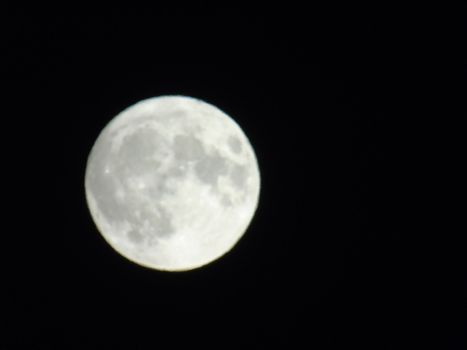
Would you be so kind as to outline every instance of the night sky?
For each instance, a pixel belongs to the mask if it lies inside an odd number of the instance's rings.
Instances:
[[[440,284],[429,282],[436,253],[424,251],[413,241],[408,221],[414,214],[414,194],[409,189],[418,181],[411,175],[414,159],[408,149],[414,142],[410,118],[416,113],[420,82],[414,72],[421,40],[412,16],[399,9],[354,6],[316,6],[305,9],[269,5],[255,8],[201,4],[187,7],[163,4],[150,7],[77,8],[67,4],[55,7],[6,6],[2,28],[3,63],[0,68],[6,89],[2,96],[3,172],[9,179],[3,191],[11,198],[5,219],[13,223],[3,233],[2,255],[5,259],[2,288],[7,297],[3,299],[1,349],[117,349],[180,349],[184,348],[249,349],[400,349],[408,346],[415,350],[421,341],[441,338],[442,349],[463,349],[464,323],[453,322],[446,333],[428,331],[424,324],[437,302],[424,293]],[[230,253],[201,269],[180,273],[165,273],[137,266],[114,252],[98,232],[87,209],[84,192],[84,176],[87,157],[98,134],[111,118],[133,103],[146,98],[169,94],[193,96],[215,105],[234,118],[251,141],[258,159],[262,182],[258,210],[247,232]],[[443,309],[461,311],[462,290],[447,272],[441,282],[446,289]]]

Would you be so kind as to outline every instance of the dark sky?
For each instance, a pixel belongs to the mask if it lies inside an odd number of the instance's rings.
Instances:
[[[425,329],[424,320],[435,311],[424,293],[436,284],[427,282],[432,262],[414,244],[407,221],[414,213],[410,169],[414,159],[408,150],[413,142],[411,117],[416,113],[420,84],[416,69],[424,31],[404,9],[330,5],[302,8],[272,6],[249,8],[201,3],[187,7],[179,6],[88,8],[7,5],[2,24],[2,54],[0,71],[7,88],[2,99],[5,151],[3,172],[12,180],[4,191],[12,197],[7,220],[13,220],[1,253],[6,259],[2,288],[6,291],[2,349],[112,349],[122,346],[131,349],[233,348],[238,349],[399,349],[409,344],[413,347],[440,334]],[[122,109],[142,99],[167,94],[195,96],[219,107],[237,120],[255,148],[263,181],[259,208],[245,236],[228,255],[200,270],[170,274],[142,268],[120,257],[103,241],[87,211],[84,194],[84,171],[89,150],[103,126]],[[440,338],[444,349],[462,349],[462,323],[454,323]],[[453,301],[442,305],[447,309],[458,306],[457,284],[447,274],[443,281]]]

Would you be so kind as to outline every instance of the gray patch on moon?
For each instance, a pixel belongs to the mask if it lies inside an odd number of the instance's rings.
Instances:
[[[176,135],[174,139],[173,150],[174,150],[175,158],[182,161],[195,161],[203,157],[204,153],[204,149],[202,144],[199,139],[192,136],[186,135]]]
[[[138,230],[132,229],[127,234],[128,239],[133,243],[139,245],[137,244],[141,244],[144,240],[144,238]]]
[[[88,185],[90,190],[94,195],[98,206],[103,214],[109,222],[119,221],[127,215],[126,207],[117,199],[117,189],[120,187],[115,179],[104,173],[104,169],[96,169],[96,172],[90,173],[88,180]]]
[[[138,239],[137,234],[142,237],[141,241],[146,237],[149,241],[149,243],[152,243],[159,238],[167,237],[174,233],[174,227],[172,221],[172,217],[162,206],[158,205],[156,208],[149,206],[145,206],[141,211],[139,215],[128,215],[125,219],[131,226],[133,228],[130,232],[135,231],[128,238],[133,242]],[[146,229],[150,226],[150,230]]]
[[[168,169],[167,168],[166,175],[162,176],[162,181],[160,182],[164,183],[170,178],[181,178],[185,176],[186,176],[188,169],[186,165],[181,165],[177,166],[173,166]]]
[[[156,209],[151,209],[150,207],[146,207],[141,211],[139,215],[131,214],[125,216],[121,221],[125,221],[130,225],[131,229],[127,234],[127,237],[130,242],[136,245],[141,245],[144,241],[149,245],[154,245],[161,238],[169,237],[170,235],[174,234],[175,230],[172,221],[172,217],[162,206],[157,206]]]
[[[176,193],[175,189],[171,187],[167,181],[169,177],[180,177],[183,175],[178,172],[172,171],[171,172],[169,168],[169,176],[165,175],[162,175],[157,178],[156,184],[147,188],[147,192],[151,198],[155,200],[159,200],[168,195],[172,195]]]
[[[229,136],[227,142],[229,146],[229,147],[233,153],[238,154],[240,153],[242,149],[242,145],[240,141],[237,137],[233,136]]]
[[[159,113],[157,114],[157,118],[162,119],[164,119],[165,122],[172,122],[178,119],[183,119],[187,117],[187,112],[182,109],[175,109],[177,110],[173,110],[167,113]]]
[[[232,182],[237,188],[241,189],[245,187],[247,176],[248,178],[248,171],[246,167],[241,165],[236,164],[232,169],[230,174],[230,178]]]
[[[227,174],[228,170],[226,159],[222,157],[216,152],[213,155],[204,157],[197,162],[194,168],[196,174],[199,179],[203,182],[209,185],[217,186],[217,181],[219,176]]]
[[[162,206],[158,206],[156,214],[150,213],[153,215],[149,219],[152,223],[151,227],[156,228],[152,235],[159,237],[163,237],[168,236],[174,233],[174,227],[172,223],[172,215],[166,210]]]
[[[221,204],[226,207],[228,207],[232,206],[232,202],[233,203],[229,196],[228,196],[224,194],[221,199]]]
[[[160,206],[154,208],[147,205],[143,207],[138,212],[130,209],[135,207],[140,200],[138,196],[128,191],[123,192],[124,197],[123,200],[117,196],[118,191],[125,188],[118,184],[115,179],[101,172],[90,175],[88,181],[89,190],[95,195],[96,202],[106,221],[112,224],[115,223],[128,222],[134,229],[128,233],[128,239],[134,243],[140,243],[143,239],[142,229],[145,221],[150,223],[150,227],[156,228],[149,235],[155,238],[168,236],[174,232],[174,228],[172,222],[172,216]],[[166,195],[170,195],[170,190],[165,187],[151,193],[155,197],[161,198]]]
[[[134,229],[128,233],[127,238],[134,243],[141,243],[144,239],[143,222],[149,223],[149,227],[155,227],[152,232],[146,232],[150,239],[168,236],[174,232],[171,216],[161,207],[144,206],[138,213],[130,209],[141,205],[140,194],[128,188],[128,180],[140,176],[153,172],[155,177],[155,182],[144,190],[153,199],[157,201],[168,195],[174,194],[174,190],[168,186],[168,179],[176,177],[184,177],[186,169],[175,167],[169,168],[167,172],[163,173],[157,170],[161,166],[161,162],[154,158],[154,149],[162,144],[157,139],[158,133],[151,129],[141,129],[126,137],[117,153],[107,152],[99,152],[94,154],[93,164],[99,164],[89,171],[88,184],[90,191],[95,194],[97,204],[106,220],[110,223],[128,222]],[[113,168],[110,174],[105,172],[105,164],[112,164]],[[185,155],[189,159],[198,153],[192,152]],[[101,147],[97,150],[106,149],[110,151],[110,147]],[[193,141],[190,145],[193,150]]]
[[[157,169],[159,163],[153,160],[154,150],[161,148],[160,138],[158,133],[154,130],[150,129],[140,129],[130,135],[125,136],[122,145],[119,150],[114,163],[118,165],[117,174],[125,174],[129,172],[133,175],[140,174],[145,174],[148,169]]]

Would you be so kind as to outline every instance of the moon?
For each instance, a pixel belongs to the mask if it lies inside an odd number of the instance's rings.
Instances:
[[[145,267],[166,271],[183,271],[198,268],[214,261],[230,251],[247,230],[257,208],[260,190],[260,174],[256,156],[250,142],[238,124],[225,113],[213,105],[195,98],[183,96],[160,96],[140,101],[124,110],[110,121],[99,134],[88,156],[85,174],[85,196],[89,210],[98,230],[109,245],[128,260]]]

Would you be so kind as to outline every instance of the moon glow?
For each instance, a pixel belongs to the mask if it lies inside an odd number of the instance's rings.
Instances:
[[[99,135],[88,157],[85,175],[85,195],[91,215],[99,231],[112,248],[128,259],[140,265],[160,270],[175,271],[190,270],[212,262],[231,250],[247,229],[257,208],[260,188],[260,174],[255,154],[249,140],[236,122],[215,106],[194,98],[182,96],[162,96],[141,101],[127,108],[110,121]]]

